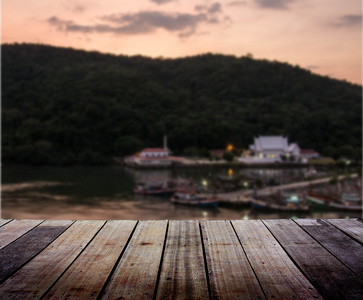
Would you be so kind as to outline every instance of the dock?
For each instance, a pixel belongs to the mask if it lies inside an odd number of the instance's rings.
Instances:
[[[275,186],[261,188],[256,190],[257,194],[261,196],[268,196],[282,190],[306,189],[310,186],[312,186],[327,183],[331,180],[331,176],[327,178],[321,178],[312,180],[283,184]],[[249,197],[253,195],[255,192],[253,189],[243,189],[224,193],[219,193],[218,198],[220,199],[220,203],[226,205],[234,205],[236,206],[241,205],[245,205],[249,203]],[[336,177],[339,180],[344,180],[344,175]],[[358,174],[352,174],[350,178],[357,178]]]
[[[0,299],[234,299],[363,299],[363,221],[358,219],[210,220],[49,220],[0,220]]]

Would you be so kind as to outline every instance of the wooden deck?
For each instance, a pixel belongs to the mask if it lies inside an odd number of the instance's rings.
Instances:
[[[169,221],[165,220],[145,221],[122,220],[102,221],[32,220],[0,220],[0,299],[233,299],[363,299],[363,223],[359,220],[331,220],[299,219],[295,220],[217,221]]]

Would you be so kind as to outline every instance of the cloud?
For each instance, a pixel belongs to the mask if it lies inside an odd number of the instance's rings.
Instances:
[[[264,8],[279,9],[287,9],[289,4],[295,1],[296,0],[255,0],[255,1],[259,6]]]
[[[247,2],[245,1],[235,1],[227,3],[227,6],[243,6],[247,4]]]
[[[82,13],[87,9],[83,6],[77,6],[75,7],[74,7],[73,11],[77,13]]]
[[[170,32],[174,32],[178,33],[179,37],[187,37],[195,33],[201,24],[216,24],[223,22],[217,17],[222,11],[221,4],[216,2],[209,6],[202,7],[200,13],[166,13],[158,11],[142,11],[137,13],[117,14],[102,16],[100,24],[85,25],[81,25],[69,20],[63,20],[55,16],[48,19],[47,22],[58,30],[68,32],[95,33],[110,33],[128,35],[151,33],[159,29],[163,29]]]
[[[212,14],[215,13],[221,12],[222,11],[221,4],[217,2],[215,3],[214,3],[208,8],[208,12]]]
[[[341,27],[353,27],[357,26],[361,27],[362,25],[362,14],[358,14],[356,15],[345,15],[341,17],[340,17],[338,22],[333,23],[334,26]]]
[[[171,32],[180,31],[182,36],[189,35],[194,32],[199,24],[208,20],[207,14],[187,14],[185,13],[169,14],[161,12],[151,11],[144,12],[140,12],[135,14],[128,14],[112,15],[104,17],[103,19],[112,23],[121,25],[115,28],[116,33],[129,34],[138,34],[152,32],[159,28],[164,29]]]
[[[159,5],[168,3],[173,1],[175,0],[150,0],[153,2]]]

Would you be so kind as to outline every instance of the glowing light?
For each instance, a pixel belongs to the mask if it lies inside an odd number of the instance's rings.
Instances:
[[[232,144],[229,144],[227,147],[227,151],[231,151],[229,152],[233,151],[234,147]]]
[[[233,170],[231,169],[228,170],[228,175],[233,175]]]
[[[245,182],[243,183],[244,187],[248,187],[248,182]]]
[[[203,186],[207,186],[208,184],[207,180],[202,180],[202,184]]]

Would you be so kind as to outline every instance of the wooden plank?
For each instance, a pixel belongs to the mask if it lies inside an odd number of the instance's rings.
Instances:
[[[10,222],[11,221],[13,220],[11,219],[0,219],[0,227]]]
[[[253,220],[245,221],[239,220],[232,223],[250,262],[268,299],[290,299],[293,294],[294,299],[323,299],[316,290],[290,259],[286,253],[262,222]]]
[[[229,221],[201,221],[201,227],[207,264],[211,295],[211,299],[234,299],[238,298],[247,299],[265,299],[263,292],[245,254],[233,229]]]
[[[105,283],[123,250],[137,222],[124,220],[122,221],[108,221],[102,229],[88,246],[62,276],[47,294],[41,299],[96,299],[101,291]]]
[[[328,223],[323,220],[317,219],[299,219],[294,221],[297,223],[320,243],[360,277],[363,278],[363,246],[335,227]]]
[[[329,299],[361,299],[363,292],[363,280],[361,279],[342,263],[316,241],[294,222],[291,220],[267,220],[263,221],[288,254],[295,262],[310,281],[324,298]]]
[[[104,221],[76,221],[73,225],[38,255],[12,276],[0,285],[0,299],[39,299],[55,282],[87,245],[104,223]]]
[[[362,244],[363,244],[363,223],[357,220],[345,219],[328,219],[330,220],[326,220],[326,221],[335,226],[350,236],[358,241]]]
[[[170,221],[165,249],[163,259],[156,299],[209,299],[207,279],[205,269],[202,242],[200,233],[199,222],[195,221]]]
[[[158,221],[143,221],[139,222],[133,235],[123,255],[103,293],[100,299],[152,299],[154,292],[159,268],[163,250],[167,226],[167,221],[160,220]]]
[[[44,220],[15,220],[11,222],[4,225],[4,226],[0,227],[0,249],[4,248],[6,246],[26,233],[36,226],[40,224]]]
[[[74,222],[70,221],[62,221],[59,220],[55,221],[46,221],[41,224],[9,245],[0,250],[0,283],[4,281],[9,276],[29,260],[36,255],[47,246]]]

